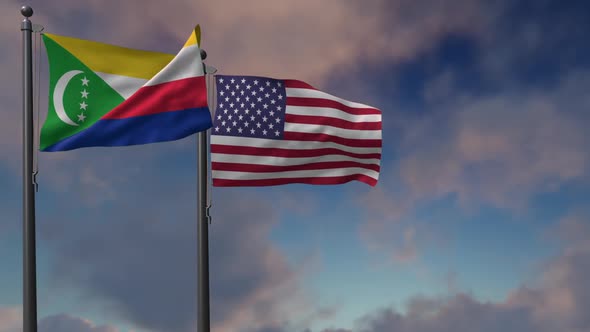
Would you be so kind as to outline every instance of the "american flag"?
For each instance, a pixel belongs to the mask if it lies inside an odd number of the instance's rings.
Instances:
[[[380,169],[382,134],[381,111],[369,106],[344,100],[316,89],[304,82],[295,80],[284,80],[262,77],[216,75],[216,104],[211,139],[212,178],[214,186],[268,186],[292,183],[321,184],[340,184],[355,180],[374,186],[377,182]]]

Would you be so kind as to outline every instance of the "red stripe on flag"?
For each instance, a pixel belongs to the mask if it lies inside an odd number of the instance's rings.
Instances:
[[[378,109],[368,107],[366,108],[359,108],[347,106],[339,102],[333,100],[320,98],[289,97],[288,96],[286,102],[288,106],[318,107],[321,107],[337,109],[350,114],[359,115],[382,114]]]
[[[298,165],[289,165],[285,166],[273,165],[246,164],[240,163],[212,162],[212,170],[225,171],[248,172],[257,173],[278,172],[310,170],[338,169],[355,167],[359,168],[363,168],[379,172],[381,166],[374,164],[366,164],[358,162],[348,161],[339,161],[335,162],[325,162],[309,163]]]
[[[286,88],[303,88],[307,89],[318,90],[306,82],[305,82],[297,80],[287,79],[283,81],[285,82],[284,83]]]
[[[152,86],[143,86],[129,98],[112,110],[104,115],[101,119],[120,119],[148,115],[172,111],[177,111],[186,109],[207,107],[207,94],[205,76],[200,76],[167,82]]]
[[[337,177],[313,177],[291,178],[278,178],[272,179],[250,180],[233,180],[213,178],[213,185],[220,187],[249,186],[270,186],[297,183],[319,185],[334,185],[341,184],[353,181],[359,181],[374,186],[377,184],[377,180],[368,176],[361,174],[352,175]]]
[[[381,153],[369,153],[365,154],[348,152],[333,148],[303,149],[268,148],[236,146],[215,144],[211,144],[211,153],[244,155],[263,156],[304,158],[305,157],[315,157],[333,155],[341,155],[361,159],[381,159]]]
[[[381,139],[351,139],[335,136],[324,134],[307,133],[295,132],[291,132],[285,131],[283,136],[285,140],[302,141],[332,142],[352,147],[381,147],[382,145]]]
[[[285,118],[286,122],[293,123],[323,125],[341,128],[345,129],[360,130],[382,130],[382,122],[352,122],[341,119],[331,117],[317,116],[302,115],[286,114]]]

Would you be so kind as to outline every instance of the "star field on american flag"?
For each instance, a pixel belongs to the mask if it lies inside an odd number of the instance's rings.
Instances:
[[[282,80],[261,77],[243,76],[218,76],[216,80],[217,92],[217,107],[215,113],[212,131],[217,135],[278,139],[283,139],[286,102],[286,91]]]

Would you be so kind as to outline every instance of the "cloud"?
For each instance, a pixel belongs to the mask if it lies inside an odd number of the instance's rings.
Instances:
[[[12,307],[0,307],[0,332],[19,332],[22,327],[22,312],[20,308]]]
[[[52,267],[50,283],[52,289],[75,289],[80,301],[111,317],[132,323],[143,329],[172,332],[193,330],[196,317],[197,254],[196,235],[195,188],[183,175],[144,183],[141,195],[123,185],[114,184],[114,190],[123,199],[109,202],[107,211],[101,206],[86,208],[83,217],[78,209],[59,209],[61,215],[39,224],[40,243],[51,250]],[[313,306],[302,289],[301,282],[307,271],[306,262],[301,265],[293,265],[269,239],[270,230],[278,220],[277,211],[261,198],[251,194],[247,196],[227,190],[214,207],[214,221],[210,228],[211,309],[212,323],[217,331],[233,331],[237,328],[262,328],[266,326],[281,326],[296,313],[306,314]],[[160,171],[157,167],[143,168],[137,176],[155,179]],[[67,202],[69,194],[63,194],[58,201]]]
[[[97,326],[88,320],[64,314],[60,314],[43,318],[39,323],[38,327],[40,332],[119,332],[121,331],[111,326],[101,325],[102,326]]]

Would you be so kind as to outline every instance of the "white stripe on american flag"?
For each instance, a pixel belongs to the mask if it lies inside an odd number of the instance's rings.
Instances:
[[[381,152],[381,110],[366,105],[345,100],[315,89],[304,82],[285,79],[286,102],[284,132],[283,139],[278,140],[248,137],[240,137],[216,135],[211,135],[211,154],[214,186],[261,186],[294,183],[327,184],[337,184],[358,180],[374,186],[379,176]]]
[[[350,114],[334,108],[322,107],[317,107],[311,108],[299,106],[288,106],[287,113],[295,115],[316,116],[319,114],[326,117],[339,118],[351,122],[368,122],[381,123],[381,115],[374,114],[360,115],[356,115]]]
[[[230,146],[234,146],[238,148],[236,153],[239,153],[241,147],[266,148],[280,148],[292,150],[316,150],[326,148],[336,149],[345,152],[361,154],[381,154],[381,148],[377,147],[367,148],[369,147],[352,147],[330,142],[297,141],[283,140],[260,139],[244,137],[238,139],[234,137],[215,135],[213,135],[214,143],[219,146],[223,145]]]
[[[300,171],[277,172],[269,173],[260,173],[228,171],[216,171],[216,175],[215,178],[229,180],[262,180],[278,178],[309,178],[318,177],[318,170],[304,170]],[[368,176],[377,180],[379,173],[374,171],[362,168],[336,168],[334,169],[322,169],[320,177],[340,177],[360,174]]]

